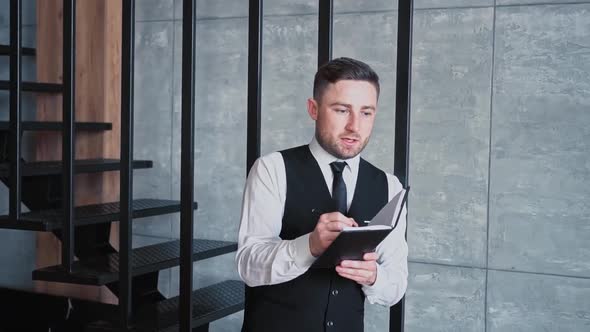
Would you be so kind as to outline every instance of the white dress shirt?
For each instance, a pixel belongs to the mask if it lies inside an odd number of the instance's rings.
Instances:
[[[278,284],[289,281],[305,273],[316,258],[311,254],[309,244],[309,233],[292,240],[282,240],[279,236],[281,229],[287,189],[285,165],[280,152],[274,152],[258,159],[254,164],[249,174],[244,192],[236,258],[239,276],[250,287]],[[376,282],[371,286],[362,286],[363,291],[370,303],[375,303],[390,306],[398,302],[405,293],[407,285],[407,244],[405,239],[406,221],[406,210],[404,209],[397,226],[376,249],[378,256]],[[331,195],[333,176],[330,163],[339,159],[327,153],[314,138],[308,147],[320,167]],[[360,156],[345,160],[348,165],[342,173],[347,189],[347,204],[350,208],[356,186]],[[389,201],[402,190],[402,185],[396,177],[387,173]],[[356,219],[357,223],[364,222]]]

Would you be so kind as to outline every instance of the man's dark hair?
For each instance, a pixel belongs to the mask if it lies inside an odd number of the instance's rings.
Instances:
[[[313,96],[316,101],[320,102],[326,87],[331,83],[335,83],[341,80],[351,80],[366,81],[370,83],[375,87],[378,97],[380,92],[379,77],[370,66],[363,62],[351,58],[342,57],[331,60],[320,67],[315,75],[313,90]]]

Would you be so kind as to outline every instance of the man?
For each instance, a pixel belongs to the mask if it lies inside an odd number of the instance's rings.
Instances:
[[[337,58],[322,66],[315,75],[313,97],[307,101],[308,113],[315,122],[315,136],[310,144],[266,155],[255,162],[248,177],[244,194],[236,260],[239,274],[247,285],[243,332],[270,332],[285,331],[301,332],[332,331],[363,332],[364,300],[366,296],[370,302],[389,306],[395,304],[404,295],[407,284],[407,246],[404,236],[406,225],[404,210],[398,225],[378,247],[375,253],[364,254],[363,261],[344,261],[334,269],[309,269],[313,262],[331,244],[345,226],[364,226],[364,221],[371,220],[384,205],[403,188],[393,175],[387,174],[360,158],[359,154],[368,143],[376,116],[379,91],[378,75],[367,64],[348,58]]]

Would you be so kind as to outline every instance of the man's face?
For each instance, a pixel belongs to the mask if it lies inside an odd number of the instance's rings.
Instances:
[[[316,121],[315,136],[322,148],[339,159],[349,159],[359,154],[368,143],[373,127],[377,104],[377,93],[375,88],[370,82],[351,80],[343,80],[328,85],[319,101],[309,98],[308,103],[308,112],[312,119]]]

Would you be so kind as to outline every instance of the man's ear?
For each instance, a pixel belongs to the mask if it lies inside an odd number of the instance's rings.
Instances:
[[[315,121],[317,120],[318,114],[318,104],[315,99],[311,98],[310,97],[307,101],[307,107],[309,116]]]

